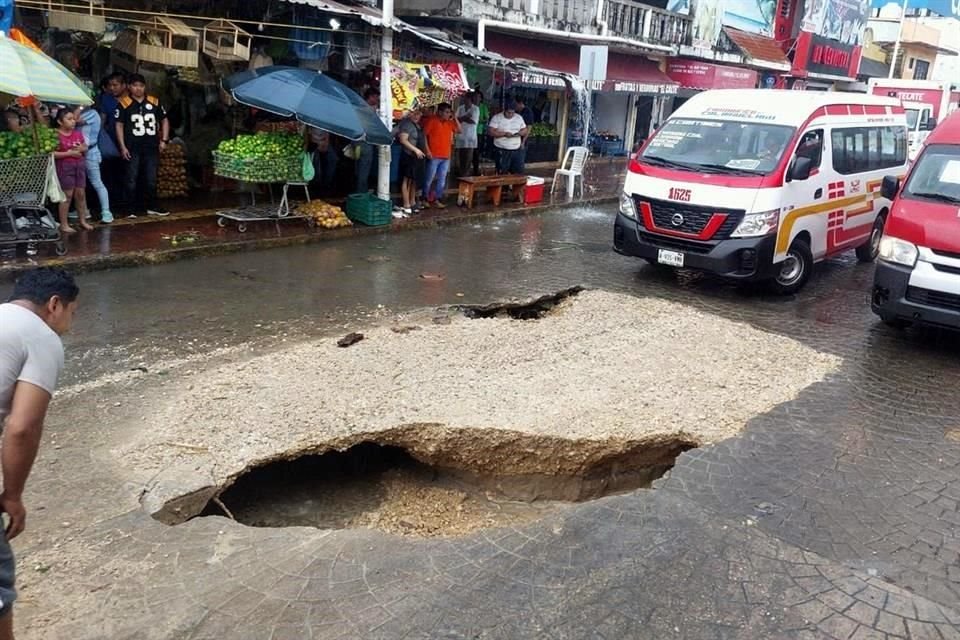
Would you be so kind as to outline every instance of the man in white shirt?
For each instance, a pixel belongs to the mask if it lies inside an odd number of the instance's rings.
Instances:
[[[474,153],[478,146],[478,137],[477,130],[480,118],[479,102],[480,98],[479,93],[471,92],[465,96],[465,102],[457,109],[456,118],[460,125],[460,130],[455,139],[455,145],[457,152],[457,167],[458,175],[463,176],[473,175],[471,169]]]
[[[62,269],[40,268],[24,273],[17,281],[10,302],[0,305],[0,424],[3,428],[0,461],[2,465],[3,490],[0,494],[0,508],[7,516],[6,527],[0,533],[0,640],[13,640],[12,606],[16,598],[14,558],[9,542],[25,529],[26,510],[21,499],[25,484],[38,451],[47,410],[63,367],[64,357],[60,336],[70,330],[77,305],[78,289],[72,277]]]
[[[522,174],[524,170],[524,152],[522,148],[522,141],[527,133],[527,126],[523,118],[516,111],[516,104],[512,100],[507,102],[503,112],[492,117],[488,128],[490,136],[493,138],[496,155],[497,170],[498,174]]]

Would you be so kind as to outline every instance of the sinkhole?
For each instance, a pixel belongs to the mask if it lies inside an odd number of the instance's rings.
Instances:
[[[519,302],[498,302],[486,305],[459,305],[455,308],[468,318],[473,319],[508,318],[516,320],[539,320],[544,318],[557,310],[560,305],[584,291],[584,286],[574,286],[554,293]]]
[[[153,516],[172,525],[194,517],[225,516],[252,527],[315,527],[325,529],[375,529],[396,534],[418,536],[459,536],[483,529],[524,525],[577,503],[647,487],[670,470],[681,453],[696,446],[693,442],[674,438],[652,442],[564,441],[554,438],[523,436],[478,449],[476,433],[458,447],[455,438],[419,447],[366,439],[337,450],[293,456],[254,466],[239,475],[227,486],[217,488],[192,514],[181,506]]]

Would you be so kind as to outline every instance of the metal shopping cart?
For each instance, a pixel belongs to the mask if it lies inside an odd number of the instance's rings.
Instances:
[[[37,255],[40,244],[52,244],[55,254],[59,256],[65,255],[67,250],[56,219],[44,205],[50,185],[51,176],[55,176],[51,164],[53,160],[52,154],[0,160],[0,252],[4,249],[16,251],[18,245],[25,245],[27,255]]]

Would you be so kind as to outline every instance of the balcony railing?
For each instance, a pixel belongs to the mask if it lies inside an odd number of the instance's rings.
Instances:
[[[589,0],[541,0],[539,17],[551,21],[555,20],[570,26],[579,26],[581,30],[588,31],[595,25],[594,16],[596,9],[596,2]]]
[[[673,46],[689,44],[692,19],[688,16],[674,13],[629,0],[606,0],[604,4],[604,13],[609,32],[612,35],[633,39],[646,43]]]

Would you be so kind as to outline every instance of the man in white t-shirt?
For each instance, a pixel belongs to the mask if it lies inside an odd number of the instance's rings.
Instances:
[[[16,598],[14,558],[9,542],[25,529],[26,512],[22,500],[23,490],[38,450],[48,406],[57,385],[64,363],[64,354],[60,336],[70,330],[77,305],[78,288],[70,275],[61,269],[39,268],[25,273],[19,277],[9,303],[0,304],[0,424],[3,428],[0,461],[2,465],[3,491],[0,495],[0,508],[7,516],[6,527],[0,533],[0,640],[13,640],[12,606]]]
[[[522,148],[522,141],[527,132],[527,126],[523,118],[516,111],[516,104],[512,100],[507,102],[504,111],[492,117],[488,128],[489,134],[493,139],[496,153],[497,174],[522,174],[524,170],[524,152]]]
[[[480,112],[479,105],[480,95],[474,91],[465,96],[465,102],[457,109],[456,118],[460,125],[460,130],[455,139],[455,145],[457,152],[457,167],[458,175],[463,176],[472,175],[471,168],[474,153],[478,146],[478,137],[477,130],[480,118]]]

